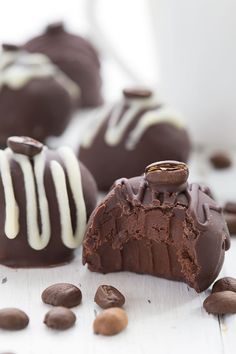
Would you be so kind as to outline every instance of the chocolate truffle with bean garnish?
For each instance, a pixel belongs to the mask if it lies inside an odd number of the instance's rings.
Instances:
[[[170,159],[186,162],[190,152],[190,142],[188,134],[182,121],[181,117],[169,108],[161,104],[154,93],[146,89],[124,89],[122,99],[112,107],[105,107],[97,112],[83,137],[79,153],[80,159],[86,164],[93,174],[100,190],[107,191],[115,180],[121,177],[125,176],[129,178],[141,174],[146,166],[154,161]]]
[[[31,54],[24,51],[13,45],[5,44],[0,55],[0,146],[5,147],[7,138],[12,135],[29,135],[38,140],[43,141],[49,136],[57,136],[62,134],[71,118],[72,113],[75,107],[75,103],[80,95],[80,90],[77,84],[75,83],[51,62],[49,58],[41,54]]]
[[[97,51],[89,41],[77,35],[69,33],[64,28],[63,23],[59,22],[57,23],[53,23],[48,26],[43,34],[28,41],[23,47],[26,51],[37,53],[42,53],[48,56],[52,61],[55,64],[81,88],[81,96],[77,101],[77,105],[84,107],[95,107],[100,105],[103,101],[101,93],[101,86],[102,82],[100,72],[100,63]]]
[[[15,267],[51,266],[70,261],[73,257],[74,251],[81,243],[85,232],[87,219],[96,205],[96,196],[97,192],[96,185],[92,176],[85,166],[79,162],[71,149],[63,146],[57,150],[51,150],[39,142],[27,137],[9,137],[8,142],[8,148],[0,151],[0,264]]]
[[[83,264],[87,263],[89,270],[104,273],[122,271],[128,271],[153,275],[173,280],[183,281],[198,292],[207,289],[220,272],[224,259],[225,252],[230,246],[230,238],[221,207],[214,201],[208,188],[195,183],[188,184],[188,168],[186,164],[174,161],[164,161],[150,164],[143,175],[129,179],[123,178],[115,182],[109,193],[93,213],[90,218],[83,245]]]

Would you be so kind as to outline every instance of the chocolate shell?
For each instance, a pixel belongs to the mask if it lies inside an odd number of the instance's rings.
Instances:
[[[79,87],[68,77],[62,72],[45,56],[41,54],[31,54],[23,51],[12,45],[3,45],[3,51],[0,55],[0,146],[5,147],[7,138],[12,135],[29,135],[38,140],[43,141],[48,137],[53,135],[58,136],[62,134],[71,118],[75,106],[75,102],[78,98],[80,94]]]
[[[77,104],[83,107],[94,107],[102,104],[101,87],[100,64],[97,52],[93,46],[88,41],[81,37],[67,32],[62,23],[53,23],[47,27],[43,34],[28,41],[23,47],[26,50],[33,53],[42,53],[49,57],[52,61],[55,64],[81,88],[81,97],[78,99]]]
[[[182,118],[172,110],[162,105],[151,91],[146,89],[136,89],[128,90],[124,90],[122,100],[112,107],[105,107],[97,113],[84,135],[81,144],[79,152],[79,157],[91,171],[97,183],[100,190],[107,191],[115,180],[123,176],[128,178],[142,174],[145,167],[154,161],[170,159],[186,162],[189,156],[190,150],[190,140],[187,132],[182,122]]]
[[[104,273],[122,271],[129,271],[144,274],[148,274],[173,280],[183,281],[198,292],[202,291],[208,288],[220,272],[224,259],[225,252],[230,246],[230,239],[227,227],[221,209],[211,196],[209,189],[198,184],[187,184],[188,170],[186,164],[173,161],[165,161],[149,165],[144,175],[129,179],[124,178],[116,181],[111,190],[102,202],[94,211],[90,218],[83,244],[83,264],[87,263],[89,270]]]
[[[70,261],[73,257],[74,251],[81,243],[84,235],[87,219],[96,205],[97,190],[93,177],[84,165],[78,161],[71,149],[64,147],[57,150],[50,150],[37,141],[27,137],[12,137],[7,140],[9,148],[0,151],[0,264],[15,267],[27,267],[50,266]]]

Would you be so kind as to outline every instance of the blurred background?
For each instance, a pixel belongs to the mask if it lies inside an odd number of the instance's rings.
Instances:
[[[89,38],[98,49],[102,60],[103,90],[106,100],[112,100],[118,97],[122,88],[127,85],[138,83],[156,88],[160,97],[170,105],[182,112],[188,123],[193,140],[195,144],[217,146],[228,148],[236,145],[235,138],[235,124],[236,104],[234,94],[236,87],[236,76],[234,68],[236,60],[236,23],[235,19],[236,7],[235,0],[111,0],[77,0],[45,1],[35,2],[27,0],[17,1],[9,0],[1,4],[0,21],[0,42],[11,42],[19,44],[36,35],[42,31],[48,23],[63,20],[69,30]]]

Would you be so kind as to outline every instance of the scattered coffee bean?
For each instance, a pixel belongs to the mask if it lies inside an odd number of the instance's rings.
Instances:
[[[236,313],[236,293],[231,291],[220,291],[222,292],[217,292],[213,293],[206,298],[203,304],[204,307],[207,312],[213,314],[219,315],[228,314],[232,314]]]
[[[111,308],[105,310],[96,317],[93,324],[94,333],[97,334],[107,335],[108,336],[117,334],[126,328],[128,324],[128,318],[126,313],[123,309],[119,308]]]
[[[28,326],[29,320],[29,319],[25,312],[21,311],[20,309],[14,308],[6,308],[0,310],[0,327],[1,329],[12,330],[19,330],[23,329]]]
[[[230,157],[226,154],[221,152],[213,154],[210,158],[210,161],[214,168],[218,169],[222,169],[230,167],[232,163]]]
[[[45,315],[44,322],[47,326],[54,329],[63,330],[67,329],[73,326],[76,320],[76,316],[75,315],[72,311],[67,308],[63,307],[56,307],[52,309]]]
[[[42,151],[43,147],[43,144],[38,141],[33,139],[29,137],[19,136],[13,136],[8,138],[7,143],[8,147],[13,151],[16,153],[22,154],[27,156],[32,157],[38,154]]]
[[[76,306],[80,304],[82,299],[82,294],[80,289],[74,285],[73,284],[65,283],[58,283],[53,285],[52,285],[47,288],[43,291],[42,296],[41,296],[44,303],[49,304],[55,306],[61,306],[69,308]]]
[[[236,293],[236,279],[231,277],[225,277],[220,279],[215,282],[212,289],[212,293],[224,291],[231,291]]]
[[[113,307],[121,307],[123,306],[125,302],[125,298],[121,292],[119,290],[112,286],[108,285],[102,285],[100,286],[99,286],[96,292],[94,300],[101,308],[106,309]]]

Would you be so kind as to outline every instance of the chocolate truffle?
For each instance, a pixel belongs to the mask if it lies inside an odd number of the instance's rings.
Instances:
[[[96,204],[96,186],[93,178],[83,164],[78,162],[77,158],[70,148],[62,147],[57,150],[50,150],[37,141],[27,137],[9,137],[8,142],[8,148],[0,151],[0,264],[15,267],[51,266],[69,261],[73,258],[73,250],[80,245],[84,235],[87,219]]]
[[[112,107],[106,107],[98,113],[91,125],[85,133],[81,145],[79,153],[80,159],[86,164],[93,174],[100,190],[107,191],[115,180],[121,177],[125,176],[129,178],[141,174],[146,166],[154,161],[170,159],[186,162],[188,158],[190,150],[190,142],[189,137],[180,117],[170,109],[160,104],[154,94],[150,91],[146,89],[128,89],[123,91],[123,99]]]
[[[79,96],[80,92],[78,86],[49,60],[45,55],[39,54],[31,54],[21,50],[12,45],[3,45],[3,50],[0,54],[0,145],[4,147],[8,137],[12,135],[29,135],[38,140],[44,141],[46,137],[53,135],[58,136],[63,132],[71,117],[72,112],[75,107],[75,102]]]
[[[228,231],[221,209],[212,198],[208,188],[195,184],[187,184],[188,168],[186,164],[174,161],[164,161],[155,163],[147,167],[144,175],[128,179],[123,178],[115,182],[111,190],[102,202],[94,211],[90,218],[83,245],[83,264],[87,263],[89,270],[104,273],[119,271],[128,271],[145,274],[149,274],[173,280],[183,281],[198,292],[207,289],[219,273],[223,263],[225,251],[230,247],[230,240]]]
[[[30,52],[38,53],[42,53],[46,55],[67,75],[75,82],[76,82],[81,89],[81,96],[77,103],[84,107],[93,107],[102,104],[101,87],[100,64],[97,52],[90,42],[79,36],[66,32],[62,23],[53,23],[46,28],[45,32],[41,35],[28,41],[23,47],[25,49]]]
[[[231,236],[234,235],[236,235],[236,203],[234,202],[227,202],[224,207],[224,214],[227,225]]]

